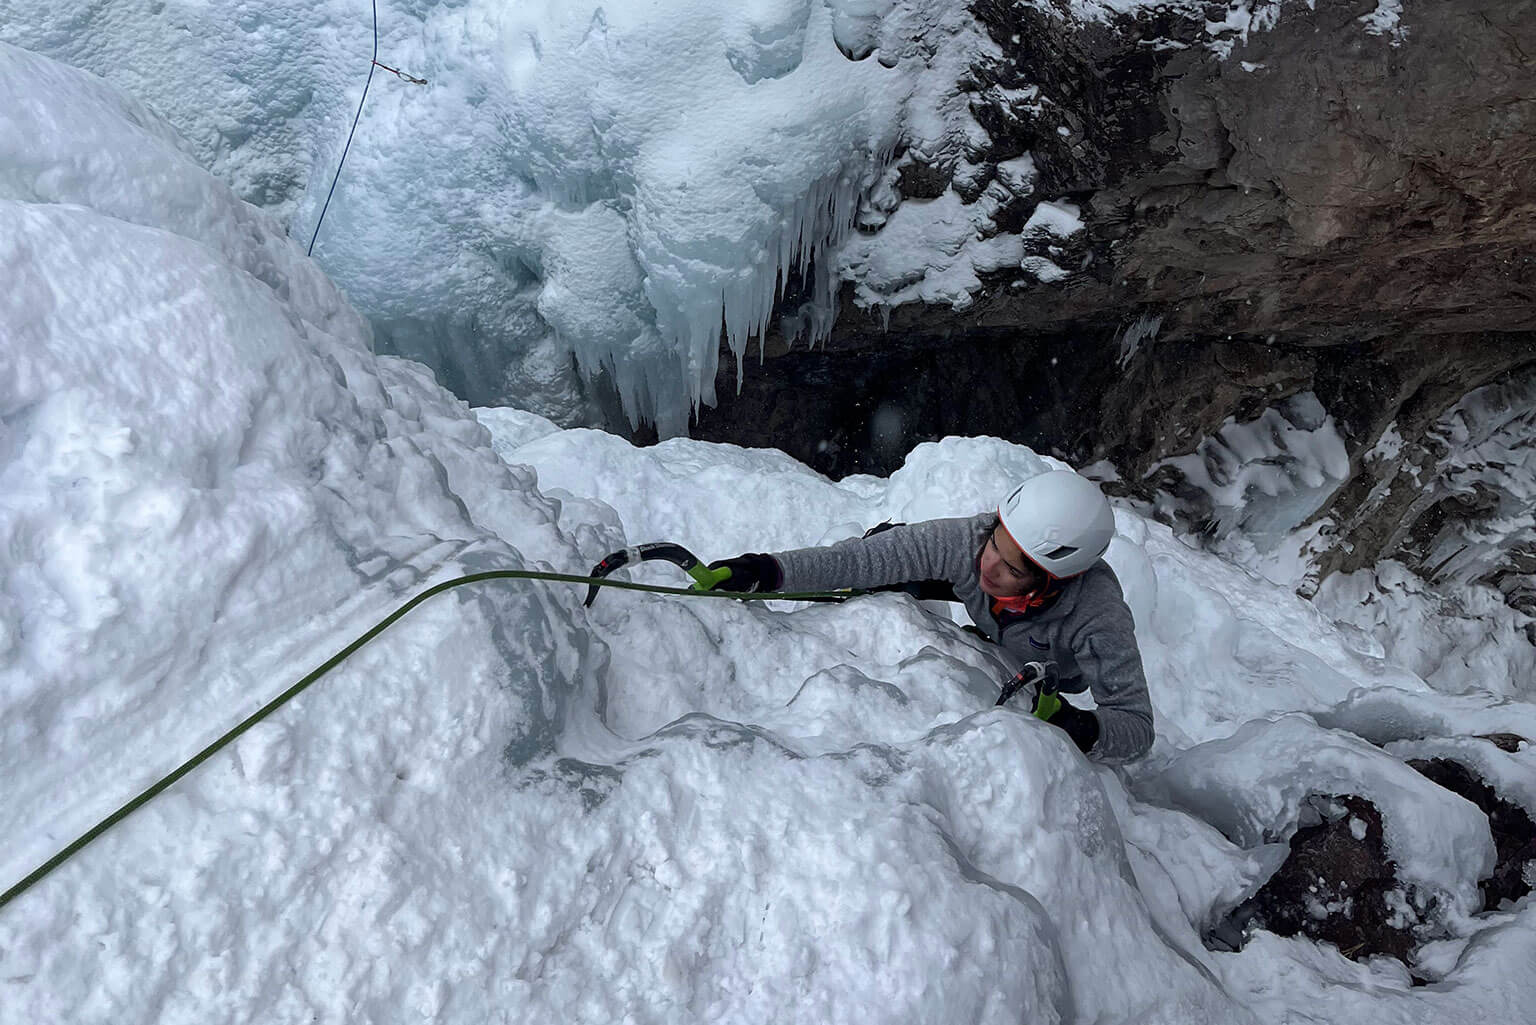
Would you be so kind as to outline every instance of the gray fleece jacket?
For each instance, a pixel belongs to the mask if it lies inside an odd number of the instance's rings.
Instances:
[[[875,587],[912,581],[939,580],[950,582],[975,624],[1021,662],[1055,660],[1062,693],[1092,692],[1101,733],[1089,756],[1104,762],[1126,761],[1143,755],[1152,744],[1154,733],[1152,712],[1132,617],[1115,574],[1101,559],[1085,572],[1063,582],[1061,596],[1053,605],[1024,616],[1004,613],[1001,624],[991,611],[991,599],[980,590],[979,556],[998,518],[994,512],[971,517],[934,520],[899,526],[869,537],[774,554],[784,573],[782,589],[796,591]]]

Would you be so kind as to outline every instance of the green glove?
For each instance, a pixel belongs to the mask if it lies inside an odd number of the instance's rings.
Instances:
[[[1084,753],[1089,752],[1100,736],[1100,725],[1096,715],[1091,711],[1076,708],[1058,693],[1037,694],[1031,710],[1038,717],[1064,731]],[[1052,702],[1057,707],[1051,708]]]

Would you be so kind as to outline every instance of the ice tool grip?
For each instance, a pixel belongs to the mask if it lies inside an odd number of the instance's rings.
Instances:
[[[609,554],[593,568],[589,575],[596,578],[603,578],[620,568],[632,562],[659,560],[670,562],[685,571],[694,579],[696,590],[710,590],[731,575],[729,569],[710,570],[701,563],[696,556],[680,545],[669,542],[651,542],[623,549]],[[590,584],[584,604],[590,608],[600,588],[597,584]]]
[[[1054,689],[1047,691],[1042,688],[1037,698],[1032,714],[1038,718],[1048,721],[1060,710],[1062,702]]]
[[[710,569],[701,564],[688,571],[695,581],[695,589],[700,590],[711,590],[730,579],[732,572],[728,567],[720,567],[716,569]]]

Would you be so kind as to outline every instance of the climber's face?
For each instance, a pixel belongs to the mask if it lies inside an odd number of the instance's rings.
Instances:
[[[1005,529],[999,526],[992,532],[982,550],[980,561],[980,584],[983,592],[995,598],[1017,597],[1038,589],[1045,584],[1045,574],[1027,558]]]

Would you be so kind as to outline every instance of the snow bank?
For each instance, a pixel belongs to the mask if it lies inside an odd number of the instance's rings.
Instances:
[[[0,380],[6,462],[0,470],[6,561],[1,597],[7,773],[16,785],[3,822],[12,836],[45,823],[62,834],[79,832],[98,813],[117,760],[143,745],[191,754],[210,726],[271,687],[269,674],[295,657],[318,659],[331,628],[358,625],[359,591],[400,592],[466,545],[488,537],[438,478],[452,472],[476,489],[497,489],[519,537],[546,555],[564,548],[545,505],[483,449],[483,433],[458,404],[413,382],[413,372],[374,363],[361,321],[268,218],[237,200],[168,143],[169,132],[143,108],[110,97],[100,82],[8,46],[0,91],[23,99],[6,110],[0,153],[7,288],[0,304],[6,337]],[[510,639],[466,650],[466,671],[505,674],[504,659],[517,656],[523,735],[546,734],[560,704],[552,659]],[[271,604],[308,577],[314,579],[287,632]],[[58,844],[36,833],[6,851],[13,871]],[[69,794],[33,778],[42,765],[68,769]],[[128,782],[147,781],[149,767],[129,773]]]
[[[567,563],[573,549],[553,525],[554,507],[493,455],[486,432],[421,370],[369,355],[365,325],[271,219],[238,200],[183,154],[162,122],[91,77],[0,44],[0,159],[0,456],[0,772],[8,782],[0,813],[6,886],[267,700],[427,582],[475,567],[523,564],[517,550]],[[0,1019],[11,1021],[192,1021],[266,1004],[272,1020],[311,1020],[358,977],[345,944],[378,942],[378,906],[459,904],[440,867],[456,845],[484,844],[464,801],[516,760],[546,752],[590,647],[565,609],[538,592],[501,590],[431,604],[211,764],[106,835],[0,914]],[[405,999],[424,983],[405,978],[394,996]]]
[[[760,729],[697,715],[662,729],[616,765],[565,761],[513,805],[523,824],[506,856],[515,868],[493,893],[515,935],[503,940],[525,959],[505,980],[484,980],[502,992],[493,1020],[676,1021],[883,1021],[1014,1021],[1021,1012],[1046,1023],[1076,1020],[1053,917],[1026,892],[974,870],[931,804],[921,800],[923,782],[952,754],[868,747],[835,759],[800,759]],[[560,778],[581,781],[587,805],[575,803]]]
[[[1263,1020],[1282,1022],[1310,1017],[1341,1023],[1374,1021],[1396,1025],[1473,1025],[1490,1022],[1523,1022],[1531,1020],[1529,965],[1536,962],[1536,906],[1528,904],[1518,913],[1500,916],[1469,943],[1463,945],[1449,977],[1427,986],[1414,986],[1406,968],[1396,960],[1381,957],[1360,964],[1341,957],[1336,950],[1297,939],[1258,933],[1248,947],[1252,955],[1225,962],[1226,978],[1237,989],[1249,994],[1249,1008]]]

